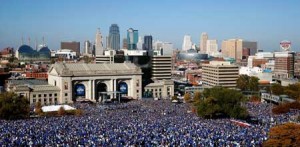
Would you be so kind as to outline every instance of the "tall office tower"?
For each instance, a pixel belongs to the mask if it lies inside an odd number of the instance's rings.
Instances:
[[[185,35],[183,41],[182,50],[185,51],[186,51],[192,48],[192,43],[191,36],[189,35]]]
[[[203,86],[207,87],[222,86],[222,87],[235,88],[236,86],[236,80],[238,79],[239,73],[239,67],[236,65],[230,64],[230,62],[218,61],[210,61],[210,63],[208,64],[202,64],[202,74]]]
[[[81,55],[80,54],[80,42],[73,41],[71,42],[61,42],[61,49],[69,49],[75,52],[76,52],[77,56]]]
[[[108,49],[119,50],[120,48],[120,33],[119,28],[117,24],[112,24],[109,29],[108,45]]]
[[[86,40],[84,43],[84,49],[83,53],[86,54],[91,54],[91,45],[90,41]]]
[[[152,79],[155,80],[170,80],[171,78],[172,62],[172,56],[153,56],[152,59]]]
[[[128,50],[135,50],[137,49],[138,35],[138,30],[135,30],[131,28],[130,27],[127,31],[127,40]]]
[[[250,52],[250,55],[255,55],[256,52],[257,54],[257,42],[246,41],[241,39],[231,39],[227,40],[224,40],[222,43],[222,53],[224,57],[228,57],[233,58],[237,61],[239,62],[240,61],[243,59],[243,49],[248,48],[249,48]]]
[[[294,78],[294,74],[295,72],[294,68],[295,58],[295,53],[290,51],[286,51],[284,52],[275,52],[274,54],[275,60],[275,64],[274,71],[273,73],[275,78],[280,79],[285,79]]]
[[[153,49],[153,43],[152,36],[151,35],[148,35],[144,36],[144,39],[143,50],[147,50],[148,51]]]
[[[162,48],[163,46],[163,42],[162,42],[158,40],[153,43],[154,45],[153,44],[153,49],[157,50]]]
[[[137,44],[137,48],[138,50],[142,50],[143,48],[143,37],[139,36]]]
[[[172,56],[173,54],[173,43],[167,42],[163,42],[163,46],[162,44],[163,48],[162,46],[163,50],[163,55],[165,55]]]
[[[128,49],[127,38],[123,38],[123,43],[122,48],[124,49]]]
[[[205,45],[207,45],[206,49],[206,53],[211,56],[213,56],[218,53],[218,45],[217,40],[207,40],[207,44]]]
[[[201,34],[200,41],[200,52],[203,53],[207,53],[207,46],[208,34],[204,32],[204,33]]]
[[[104,53],[103,45],[101,31],[100,33],[100,28],[97,29],[97,30],[95,42],[95,53],[96,57],[98,55],[103,55]]]

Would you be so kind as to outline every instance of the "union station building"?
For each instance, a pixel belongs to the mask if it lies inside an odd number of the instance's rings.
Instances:
[[[88,99],[92,101],[102,101],[105,99],[109,99],[123,97],[128,97],[134,99],[140,99],[142,96],[142,72],[140,68],[131,63],[97,64],[75,63],[55,63],[49,68],[48,75],[48,84],[58,87],[60,90],[59,94],[60,98],[59,103],[71,103],[75,100],[80,99]]]

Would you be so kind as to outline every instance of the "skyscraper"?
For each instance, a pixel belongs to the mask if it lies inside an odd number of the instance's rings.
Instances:
[[[151,35],[147,35],[145,36],[144,37],[144,42],[143,49],[148,51],[153,49],[153,45],[152,42],[153,44],[152,36]]]
[[[139,36],[139,38],[137,44],[137,48],[138,50],[142,50],[143,48],[143,40],[142,36]]]
[[[138,30],[135,30],[131,28],[130,27],[127,31],[127,40],[128,50],[135,50],[137,49],[138,35]]]
[[[255,55],[255,54],[257,51],[257,42],[246,41],[241,39],[230,39],[228,40],[224,40],[222,43],[222,53],[224,57],[228,57],[233,58],[237,61],[241,61],[243,56],[243,49],[248,48],[250,51],[250,55]]]
[[[207,53],[207,46],[208,34],[204,32],[204,33],[201,34],[200,41],[200,52],[203,53]]]
[[[192,48],[192,43],[191,36],[189,35],[185,35],[183,41],[182,50],[186,51]]]
[[[207,40],[207,42],[206,53],[211,56],[215,55],[218,51],[218,47],[217,40]]]
[[[98,55],[103,55],[104,52],[103,47],[102,36],[100,30],[100,29],[99,27],[96,34],[95,45],[95,53],[96,57]]]
[[[123,38],[123,44],[122,48],[124,49],[128,49],[127,38]]]
[[[108,49],[119,50],[120,48],[120,35],[119,28],[117,24],[112,24],[109,29],[108,45]]]
[[[86,40],[84,43],[84,49],[83,53],[86,54],[91,54],[91,44],[89,40]]]

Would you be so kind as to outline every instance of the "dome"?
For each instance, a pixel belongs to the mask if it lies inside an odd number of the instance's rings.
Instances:
[[[27,45],[23,45],[19,47],[18,52],[22,54],[22,53],[26,53],[30,54],[34,53],[33,47],[32,49],[31,47]]]
[[[207,60],[208,59],[208,55],[207,54],[203,54],[195,52],[180,52],[177,56],[178,60],[192,60],[198,62],[199,62],[203,60]]]
[[[49,48],[47,47],[43,47],[38,51],[41,53],[47,53],[51,52]]]
[[[185,52],[189,53],[197,53],[197,50],[193,49],[190,49]]]

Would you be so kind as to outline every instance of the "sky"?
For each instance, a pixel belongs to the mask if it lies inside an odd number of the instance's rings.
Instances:
[[[202,32],[207,32],[210,39],[218,39],[220,49],[222,40],[237,38],[258,42],[258,48],[267,51],[279,50],[279,43],[283,40],[288,40],[292,42],[292,50],[296,51],[300,51],[300,0],[1,0],[0,5],[0,49],[7,47],[13,47],[16,49],[20,46],[22,36],[26,42],[30,36],[32,47],[36,39],[41,44],[43,35],[49,48],[56,50],[60,48],[60,41],[80,41],[82,47],[84,39],[94,41],[97,28],[100,28],[104,39],[108,34],[109,26],[114,23],[118,24],[120,28],[121,40],[126,36],[126,32],[128,28],[133,28],[139,30],[139,35],[146,35],[151,34],[155,40],[159,40],[173,43],[175,47],[181,49],[184,35],[191,35],[193,43],[199,44],[200,36]]]

